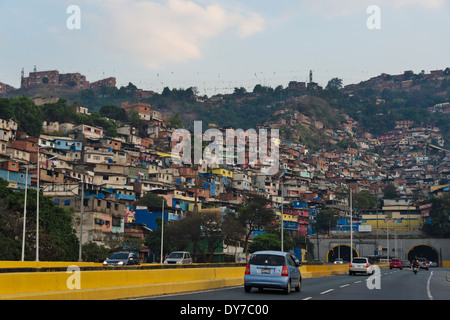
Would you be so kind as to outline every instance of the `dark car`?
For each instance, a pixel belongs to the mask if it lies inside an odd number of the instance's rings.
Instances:
[[[428,270],[429,268],[429,263],[427,259],[423,258],[417,258],[417,261],[418,259],[420,265],[420,269],[423,269]]]
[[[116,266],[135,265],[139,265],[140,263],[138,257],[135,253],[131,252],[116,252],[106,259],[103,263],[104,266]]]

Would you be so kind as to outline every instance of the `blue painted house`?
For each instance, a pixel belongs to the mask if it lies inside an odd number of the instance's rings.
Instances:
[[[82,151],[82,142],[77,140],[69,139],[58,138],[54,140],[55,149],[74,152],[81,151]]]
[[[24,189],[25,189],[25,185],[26,183],[28,188],[31,188],[31,175],[29,172],[27,180],[26,178],[26,173],[24,172],[12,171],[4,170],[0,170],[0,178],[4,179],[4,180],[9,182],[11,188]]]

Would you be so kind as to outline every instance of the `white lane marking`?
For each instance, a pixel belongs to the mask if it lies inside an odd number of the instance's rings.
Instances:
[[[341,287],[341,288],[349,286],[351,284],[346,284],[344,285],[339,286]]]
[[[431,273],[428,279],[427,286],[427,294],[430,300],[433,300],[433,298],[431,294],[430,287],[430,281],[433,274],[433,271],[431,271]]]
[[[353,283],[361,283],[363,281],[356,281]]]
[[[301,300],[308,300],[312,299],[312,297],[308,297],[303,299]]]
[[[335,290],[333,289],[329,289],[329,290],[319,293],[321,294],[325,294],[330,292]]]

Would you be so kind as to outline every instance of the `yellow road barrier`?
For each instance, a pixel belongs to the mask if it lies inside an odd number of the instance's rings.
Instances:
[[[36,300],[99,300],[122,299],[196,291],[243,285],[245,266],[235,267],[220,266],[212,267],[193,267],[168,269],[164,268],[156,269],[110,270],[80,271],[79,267],[92,266],[101,266],[101,264],[69,263],[47,263],[39,262],[38,268],[70,268],[66,271],[30,272],[16,272],[0,273],[0,299],[4,300],[11,299],[25,300],[29,299]],[[348,273],[348,265],[307,265],[301,267],[302,277],[306,278]],[[24,268],[24,264],[0,262],[0,267],[6,268]]]

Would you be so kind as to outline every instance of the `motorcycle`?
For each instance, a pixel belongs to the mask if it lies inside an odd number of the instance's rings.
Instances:
[[[418,269],[417,267],[413,267],[413,271],[415,275],[416,273],[417,275]]]

